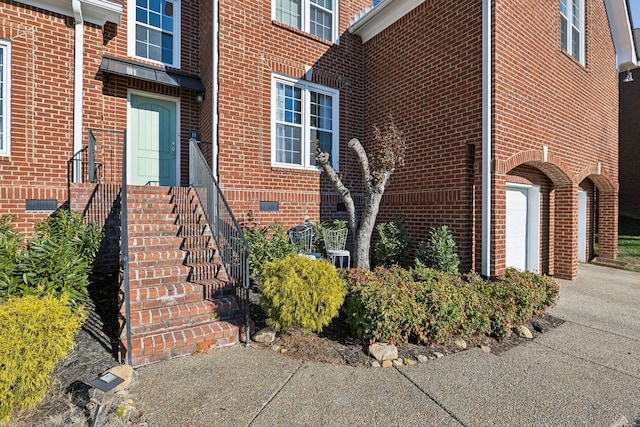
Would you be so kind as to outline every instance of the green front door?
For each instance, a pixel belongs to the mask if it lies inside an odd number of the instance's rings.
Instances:
[[[176,102],[130,94],[130,118],[131,122],[129,164],[129,185],[152,185],[171,186],[176,185],[176,170],[178,150],[176,128],[177,109]]]

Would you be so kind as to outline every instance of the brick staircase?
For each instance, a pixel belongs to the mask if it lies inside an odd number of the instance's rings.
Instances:
[[[224,269],[218,257],[212,235],[194,191],[184,187],[144,187],[128,186],[129,260],[131,347],[132,365],[138,366],[195,352],[237,343],[241,315],[233,286],[229,285]],[[126,335],[123,334],[122,341],[126,348]],[[124,317],[125,306],[121,310]]]

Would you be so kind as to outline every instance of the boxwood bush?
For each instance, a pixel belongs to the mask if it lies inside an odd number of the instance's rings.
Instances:
[[[334,266],[325,260],[315,260],[303,255],[292,255],[282,259],[278,259],[265,263],[262,269],[260,289],[261,294],[260,301],[267,317],[267,324],[277,330],[285,330],[292,326],[297,326],[308,331],[320,331],[337,315],[346,295],[346,285],[344,280],[339,277]]]

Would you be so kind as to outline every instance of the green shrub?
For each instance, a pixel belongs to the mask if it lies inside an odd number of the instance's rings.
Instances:
[[[346,323],[356,337],[377,341],[404,342],[412,338],[424,343],[440,343],[455,335],[470,336],[482,334],[491,334],[499,338],[507,335],[516,323],[526,321],[535,314],[540,314],[556,300],[558,293],[558,283],[551,278],[527,272],[523,273],[510,269],[505,276],[495,281],[487,282],[477,275],[473,274],[462,277],[458,274],[450,274],[424,267],[417,267],[408,271],[398,267],[388,269],[380,267],[373,271],[353,269],[341,272],[347,283],[348,292],[342,311]]]
[[[260,301],[267,317],[267,324],[277,330],[285,330],[292,326],[297,326],[308,331],[321,331],[337,314],[346,294],[346,284],[338,275],[334,266],[324,260],[315,260],[303,255],[292,255],[282,259],[276,259],[263,265]]]
[[[9,221],[5,221],[0,229],[0,241],[7,244],[0,252],[0,264],[4,273],[0,275],[0,301],[12,296],[37,295],[52,295],[58,297],[66,293],[72,306],[75,310],[83,303],[94,258],[99,248],[102,235],[94,224],[85,224],[80,214],[65,210],[60,210],[37,225],[32,239],[25,246],[12,230]]]
[[[491,333],[499,338],[508,335],[515,324],[526,321],[534,315],[542,314],[545,309],[555,304],[559,290],[559,284],[554,278],[529,272],[521,272],[513,268],[506,270],[505,275],[487,284],[482,288],[491,308]]]
[[[374,261],[377,266],[381,266],[390,267],[394,265],[405,266],[409,265],[409,254],[411,241],[405,230],[404,218],[398,218],[392,222],[380,223],[375,227],[379,235],[379,239],[374,246]]]
[[[415,263],[417,267],[428,267],[451,274],[457,274],[459,266],[459,257],[457,253],[456,244],[449,228],[445,225],[437,228],[432,228],[428,242],[420,242],[416,254]]]
[[[12,411],[18,411],[36,406],[45,396],[55,363],[64,358],[74,345],[74,336],[84,321],[86,315],[82,309],[72,312],[67,295],[60,298],[49,296],[40,297],[30,296],[11,298],[6,302],[0,304],[0,379],[0,424],[7,422]]]
[[[257,227],[249,228],[244,231],[246,239],[250,247],[249,261],[251,273],[255,277],[261,277],[261,272],[264,264],[267,262],[287,257],[295,252],[293,244],[290,243],[287,232],[281,224],[277,222],[266,227]]]

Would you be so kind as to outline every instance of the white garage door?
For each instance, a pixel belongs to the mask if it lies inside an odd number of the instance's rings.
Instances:
[[[506,194],[506,266],[523,270],[538,271],[539,257],[539,187],[519,184],[508,184]]]
[[[578,193],[578,262],[587,262],[588,257],[587,254],[587,192],[581,189]]]

